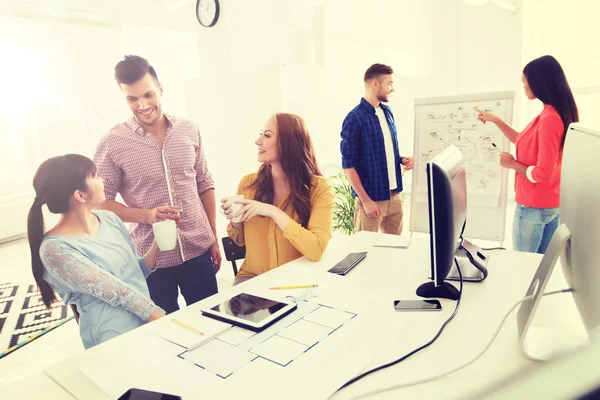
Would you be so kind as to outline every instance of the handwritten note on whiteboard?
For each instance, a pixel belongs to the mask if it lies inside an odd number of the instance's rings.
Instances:
[[[502,151],[504,139],[503,135],[495,125],[489,122],[484,124],[477,119],[477,114],[474,107],[491,112],[503,118],[510,110],[506,109],[507,102],[501,100],[467,102],[456,104],[437,104],[420,106],[417,117],[419,121],[418,152],[415,156],[419,165],[423,166],[440,152],[450,145],[455,145],[462,153],[465,163],[469,203],[484,206],[496,207],[501,193],[502,183],[502,168],[499,164],[499,155]],[[418,175],[417,190],[417,201],[426,201],[426,175],[423,169]]]

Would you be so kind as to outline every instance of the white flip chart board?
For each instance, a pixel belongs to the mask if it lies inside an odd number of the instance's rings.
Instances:
[[[495,124],[489,122],[484,124],[477,120],[477,114],[474,107],[489,111],[495,114],[508,124],[512,124],[514,91],[420,99],[415,99],[415,128],[414,151],[415,166],[412,184],[411,201],[410,230],[420,232],[429,232],[429,223],[425,164],[449,145],[455,145],[463,154],[467,177],[467,222],[464,237],[503,241],[505,233],[506,203],[508,172],[499,165],[499,154],[510,149],[510,143]]]

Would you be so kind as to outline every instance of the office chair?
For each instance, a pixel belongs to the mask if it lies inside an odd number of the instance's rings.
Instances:
[[[226,259],[232,263],[234,273],[234,277],[237,275],[238,271],[236,263],[236,260],[244,259],[246,252],[245,246],[243,247],[238,246],[231,238],[227,236],[222,238],[223,249],[225,253]]]

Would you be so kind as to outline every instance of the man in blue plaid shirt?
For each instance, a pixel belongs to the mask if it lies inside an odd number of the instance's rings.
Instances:
[[[391,108],[381,102],[389,102],[389,96],[393,91],[393,70],[389,65],[375,64],[368,68],[364,75],[365,95],[360,102],[346,117],[342,126],[341,139],[342,167],[352,186],[355,199],[355,209],[354,220],[356,229],[376,232],[380,230],[385,233],[400,235],[402,230],[403,220],[403,211],[400,193],[402,189],[402,166],[409,171],[413,168],[413,157],[401,157],[399,152],[396,128]]]

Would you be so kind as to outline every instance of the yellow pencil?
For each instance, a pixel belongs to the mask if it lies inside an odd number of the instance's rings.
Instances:
[[[204,335],[205,334],[201,331],[186,324],[178,320],[174,319],[172,319],[172,323],[173,322],[184,328],[185,328],[200,335]]]
[[[294,289],[309,288],[313,288],[318,287],[318,284],[315,284],[311,285],[302,285],[282,286],[272,287],[269,289],[273,290],[277,290]]]

